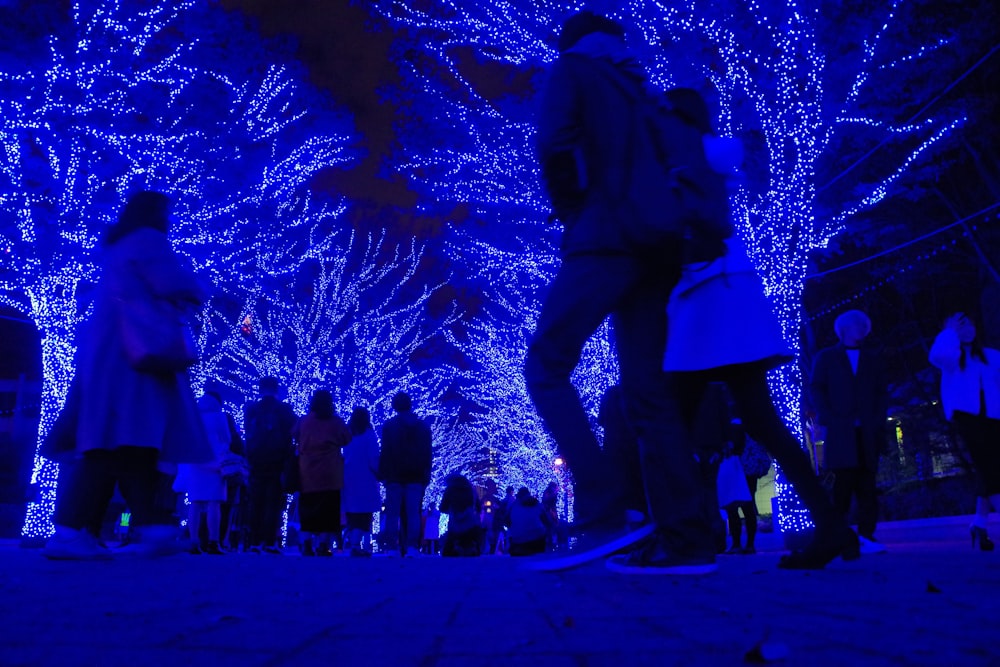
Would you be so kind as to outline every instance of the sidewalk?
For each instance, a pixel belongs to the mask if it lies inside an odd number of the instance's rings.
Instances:
[[[719,572],[704,578],[619,576],[606,571],[602,562],[558,575],[522,571],[516,558],[488,557],[473,559],[327,559],[242,554],[220,557],[183,555],[154,561],[49,562],[34,550],[0,547],[0,667],[55,665],[164,666],[177,667],[375,665],[435,667],[528,665],[592,667],[740,665],[749,650],[766,638],[768,648],[788,654],[779,665],[947,665],[957,667],[1000,664],[1000,551],[986,553],[970,550],[967,517],[880,525],[879,535],[890,552],[849,563],[837,561],[822,572],[788,572],[775,569],[780,551],[720,558]],[[1000,538],[1000,525],[992,524],[990,534]]]

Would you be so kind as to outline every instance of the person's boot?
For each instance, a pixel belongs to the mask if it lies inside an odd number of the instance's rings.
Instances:
[[[225,552],[221,548],[218,541],[209,541],[206,546],[202,549],[202,553],[210,555],[225,555]]]

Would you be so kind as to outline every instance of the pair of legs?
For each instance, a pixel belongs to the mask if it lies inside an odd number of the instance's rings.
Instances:
[[[708,371],[674,374],[678,394],[684,402],[685,411],[696,409],[707,384],[712,381],[722,381],[726,383],[746,433],[765,448],[778,463],[786,480],[790,483],[809,512],[816,527],[814,550],[829,551],[826,555],[835,554],[840,543],[847,538],[849,529],[843,515],[837,511],[813,471],[809,457],[780,418],[772,402],[766,377],[767,366],[759,364],[740,364]]]
[[[389,550],[398,550],[402,552],[409,550],[419,552],[421,537],[420,533],[421,509],[423,505],[424,485],[417,483],[402,484],[398,483],[386,483],[385,491],[386,523],[385,521],[386,545]]]
[[[877,499],[877,471],[865,466],[850,467],[834,469],[835,479],[833,489],[833,502],[838,512],[847,518],[853,496],[856,501],[857,507],[857,523],[859,535],[869,540],[874,540],[878,510]]]
[[[281,481],[281,471],[263,470],[251,470],[249,485],[250,523],[250,545],[256,547],[266,546],[275,547],[278,543],[281,518],[286,501]]]
[[[741,502],[732,503],[725,508],[728,521],[729,532],[732,541],[731,550],[735,552],[744,551],[752,553],[755,549],[755,539],[757,531],[757,514],[755,501]],[[757,479],[748,477],[748,483],[752,481],[753,485],[750,489],[752,499],[755,492]],[[746,526],[746,545],[742,544],[742,524],[745,520]],[[742,522],[740,516],[741,512],[743,517]]]
[[[56,525],[76,530],[85,529],[98,536],[103,518],[117,486],[132,515],[131,525],[139,527],[166,522],[162,511],[158,510],[156,499],[161,474],[157,471],[158,450],[151,448],[125,446],[112,449],[89,450],[78,459],[63,467],[57,497],[54,519]]]
[[[189,505],[188,522],[189,534],[193,545],[198,545],[200,541],[201,516],[205,516],[209,544],[219,545],[220,539],[221,517],[221,501],[204,501],[192,500]]]
[[[984,415],[974,415],[960,411],[955,411],[952,417],[952,424],[965,443],[974,467],[979,488],[977,499],[976,514],[971,525],[984,531],[988,524],[989,513],[1000,508],[1000,452],[998,446],[1000,442],[1000,420],[988,418]]]
[[[680,242],[675,247],[661,250],[653,260],[621,255],[571,255],[565,258],[545,300],[534,337],[529,346],[525,370],[528,389],[538,411],[572,471],[576,487],[576,517],[583,528],[616,528],[624,524],[625,484],[620,471],[608,461],[590,427],[590,421],[569,378],[579,361],[584,345],[608,316],[612,316],[627,418],[636,435],[649,514],[667,549],[680,556],[715,554],[704,511],[704,488],[696,457],[681,420],[679,408],[660,369],[666,337],[666,304],[680,274]]]
[[[369,552],[371,551],[372,536],[371,528],[372,524],[372,513],[366,513],[346,512],[347,526],[347,532],[345,542],[345,549],[350,550],[357,549]]]
[[[335,540],[339,541],[341,532],[340,516],[341,490],[326,490],[322,491],[300,491],[298,508],[305,555],[316,554],[326,556],[332,555],[332,547]],[[313,544],[318,548],[313,552]]]

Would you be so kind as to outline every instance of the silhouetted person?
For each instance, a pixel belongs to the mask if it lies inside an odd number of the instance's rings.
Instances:
[[[249,492],[250,508],[250,551],[280,554],[279,537],[281,517],[287,500],[282,485],[282,475],[289,458],[294,455],[292,431],[297,419],[292,407],[277,398],[280,387],[276,377],[262,377],[259,383],[260,399],[247,405],[244,410],[244,424],[246,436],[247,457],[250,468]]]
[[[846,517],[850,508],[852,497],[857,500],[857,523],[863,553],[875,553],[886,550],[874,538],[878,511],[876,481],[880,456],[886,448],[886,421],[888,389],[883,361],[878,351],[864,343],[871,329],[870,319],[860,310],[852,310],[839,315],[834,324],[840,343],[820,351],[816,357],[810,382],[810,393],[817,412],[817,422],[825,430],[824,451],[825,467],[835,473],[833,494],[835,507]]]
[[[432,462],[432,435],[429,426],[413,413],[410,395],[400,391],[392,398],[392,406],[397,414],[386,422],[382,427],[379,476],[385,487],[386,524],[385,529],[388,553],[400,552],[404,555],[415,556],[419,554],[421,513],[424,492],[430,481]],[[401,513],[405,519],[405,526],[401,526]],[[400,538],[401,527],[404,531],[404,538]]]
[[[176,537],[170,518],[157,508],[156,493],[160,485],[159,463],[205,463],[213,457],[185,369],[197,360],[192,346],[186,344],[180,318],[200,305],[204,295],[193,272],[177,257],[167,237],[169,222],[169,199],[159,192],[145,191],[131,196],[115,224],[107,230],[101,242],[101,277],[96,287],[93,312],[81,330],[77,361],[79,385],[73,477],[56,509],[56,533],[46,546],[45,554],[52,559],[89,559],[109,557],[86,528],[103,515],[117,485],[132,514],[135,538],[150,555],[169,550]],[[162,334],[169,334],[167,349],[156,345]],[[166,349],[168,354],[153,355]]]

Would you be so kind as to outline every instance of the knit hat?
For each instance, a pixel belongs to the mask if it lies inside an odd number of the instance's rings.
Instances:
[[[595,14],[589,10],[585,10],[573,15],[564,22],[558,39],[557,46],[560,53],[565,52],[571,48],[581,39],[590,34],[599,32],[608,34],[624,40],[625,34],[624,26],[609,18]]]

